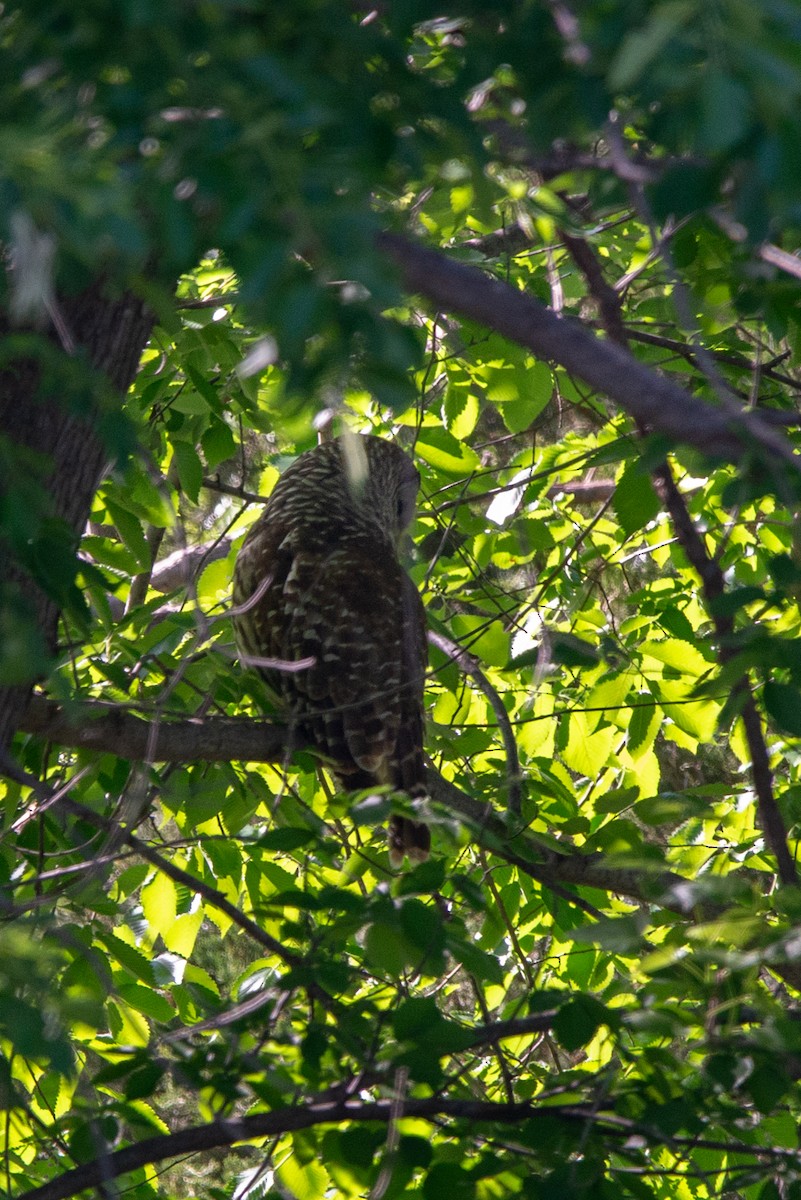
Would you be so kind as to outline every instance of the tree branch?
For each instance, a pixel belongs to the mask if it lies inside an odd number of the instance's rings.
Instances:
[[[23,730],[41,735],[62,746],[113,753],[132,760],[163,761],[206,761],[285,762],[287,728],[251,718],[205,717],[158,721],[156,729],[144,718],[95,701],[73,705],[68,712],[41,697],[34,697],[22,724]],[[655,904],[680,916],[708,920],[720,914],[720,904],[699,901],[688,879],[668,869],[610,865],[603,854],[583,854],[566,847],[564,854],[525,829],[512,829],[493,808],[459,789],[433,768],[428,768],[426,782],[430,799],[454,814],[471,830],[477,843],[542,885],[593,916],[596,910],[580,896],[566,892],[566,887],[588,887],[648,904]],[[796,962],[770,963],[770,970],[801,990],[801,970]],[[745,878],[767,894],[772,884],[773,875],[741,869],[737,878]]]
[[[276,763],[285,761],[287,728],[251,718],[208,717],[149,721],[133,713],[95,701],[76,704],[67,710],[37,695],[31,702],[20,728],[66,747],[112,753],[128,759],[154,762],[235,761]],[[561,854],[522,828],[512,829],[494,809],[462,791],[433,768],[428,769],[426,782],[430,798],[452,812],[471,829],[479,843],[546,887],[559,888],[566,885],[594,887],[642,901],[655,902],[686,916],[688,906],[680,900],[688,881],[671,871],[657,871],[651,874],[641,869],[609,866],[601,854],[584,855],[571,851]],[[579,896],[568,898],[581,907],[585,906]]]
[[[372,1121],[386,1123],[397,1115],[397,1103],[391,1100],[364,1102],[350,1100],[322,1101],[312,1098],[307,1103],[235,1119],[221,1119],[207,1124],[186,1128],[170,1135],[157,1135],[95,1159],[69,1171],[41,1186],[23,1193],[17,1200],[65,1200],[89,1188],[98,1187],[146,1165],[189,1154],[232,1145],[255,1138],[269,1137],[322,1125]],[[618,1123],[614,1117],[600,1119],[589,1106],[576,1105],[535,1107],[531,1102],[503,1103],[431,1097],[422,1099],[407,1099],[402,1105],[402,1115],[426,1120],[441,1116],[464,1120],[510,1123],[543,1117],[551,1121],[555,1113],[572,1121],[608,1120],[614,1130]]]
[[[89,1188],[98,1187],[144,1166],[189,1154],[215,1149],[258,1138],[270,1137],[324,1125],[374,1122],[387,1123],[399,1116],[397,1100],[364,1101],[311,1097],[306,1103],[234,1119],[221,1119],[168,1134],[153,1136],[111,1153],[107,1153],[19,1196],[17,1200],[66,1200]],[[683,1136],[666,1137],[665,1133],[616,1114],[599,1111],[598,1104],[539,1104],[529,1101],[506,1103],[434,1096],[406,1099],[401,1106],[402,1117],[433,1121],[439,1116],[452,1120],[506,1124],[555,1119],[584,1126],[591,1125],[612,1139],[627,1139],[636,1135],[662,1145],[714,1149],[747,1155],[753,1162],[794,1162],[797,1150],[752,1145],[733,1139],[726,1141]]]
[[[466,266],[396,234],[383,233],[378,236],[379,247],[396,263],[406,289],[425,297],[442,308],[478,322],[534,352],[538,357],[560,364],[596,390],[607,395],[640,422],[681,444],[691,444],[718,458],[736,461],[758,446],[801,471],[801,464],[784,438],[750,411],[726,412],[692,396],[672,380],[638,361],[620,346],[594,336],[577,321],[558,317],[534,298],[470,266]]]
[[[174,551],[158,562],[153,568],[150,584],[153,589],[162,593],[166,593],[186,586],[188,581],[196,577],[200,570],[206,566],[227,556],[231,547],[231,538],[219,537],[214,542],[191,545]]]
[[[122,708],[95,701],[77,703],[66,710],[40,696],[33,696],[19,726],[23,732],[38,734],[64,747],[112,753],[133,761],[150,759],[155,762],[230,761],[281,762],[286,752],[287,729],[283,726],[251,718],[206,717],[202,718],[163,719],[153,722]]]
[[[436,646],[453,661],[467,674],[471,676],[488,701],[495,715],[504,745],[507,763],[507,801],[510,814],[519,817],[521,812],[521,773],[517,746],[508,713],[499,694],[489,681],[474,656],[449,638],[430,629],[427,636],[430,643]]]
[[[716,632],[721,664],[729,661],[735,656],[729,642],[735,628],[732,616],[720,616],[715,604],[725,594],[725,580],[718,562],[709,553],[677,485],[669,461],[665,458],[651,470],[661,498],[670,515],[677,538],[700,579],[707,610]],[[788,843],[786,827],[775,798],[771,768],[760,719],[748,674],[744,672],[735,689],[743,698],[743,722],[751,757],[751,770],[757,801],[758,818],[768,844],[776,859],[779,877],[784,885],[797,885],[798,878]],[[602,324],[609,338],[624,349],[628,349],[628,335],[622,317],[622,306],[619,294],[605,279],[601,266],[587,242],[582,239],[562,233],[565,245],[587,281],[591,294],[598,305]],[[639,432],[646,435],[650,427],[638,419]]]

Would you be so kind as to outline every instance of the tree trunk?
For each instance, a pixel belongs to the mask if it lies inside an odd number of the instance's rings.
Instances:
[[[91,503],[110,455],[99,434],[94,403],[80,414],[60,396],[48,370],[45,384],[40,364],[30,357],[5,364],[0,374],[0,438],[38,454],[51,464],[47,480],[51,515],[65,522],[77,543],[88,517]],[[154,319],[142,300],[129,292],[109,299],[99,281],[84,292],[60,301],[59,312],[68,334],[96,371],[102,372],[121,401],[136,373],[138,363]],[[12,562],[4,565],[5,578],[17,584],[49,650],[55,649],[58,612],[57,604],[21,569]],[[0,753],[6,750],[27,704],[32,684],[0,688]],[[14,334],[4,316],[0,316],[0,337]],[[94,387],[91,375],[87,372],[87,389]]]

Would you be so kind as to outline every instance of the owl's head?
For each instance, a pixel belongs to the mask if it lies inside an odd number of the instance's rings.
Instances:
[[[382,438],[346,433],[338,439],[343,469],[352,499],[361,514],[379,525],[395,545],[413,520],[420,480],[419,474],[411,460],[397,445]]]

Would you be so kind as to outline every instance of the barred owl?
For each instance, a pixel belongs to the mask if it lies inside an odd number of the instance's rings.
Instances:
[[[425,792],[423,753],[423,688],[427,657],[424,609],[417,589],[398,560],[398,542],[412,518],[420,478],[410,459],[395,445],[378,437],[348,435],[304,453],[280,477],[261,515],[249,532],[237,558],[234,581],[235,631],[242,658],[312,662],[296,670],[259,669],[288,710],[299,736],[319,751],[342,789],[387,785],[417,797]],[[393,815],[389,831],[390,859],[397,866],[406,854],[413,862],[426,858],[431,840],[426,825]]]

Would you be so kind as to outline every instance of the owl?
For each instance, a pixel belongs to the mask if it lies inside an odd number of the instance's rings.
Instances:
[[[427,657],[425,613],[419,593],[399,560],[399,543],[414,514],[419,475],[409,457],[393,443],[377,437],[348,434],[301,455],[281,476],[256,523],[251,527],[237,558],[234,577],[235,633],[243,662],[253,661],[284,704],[297,737],[317,750],[343,791],[385,785],[417,798],[425,793],[423,746],[423,691]],[[389,826],[389,853],[393,865],[425,859],[431,843],[427,825],[394,815]]]

